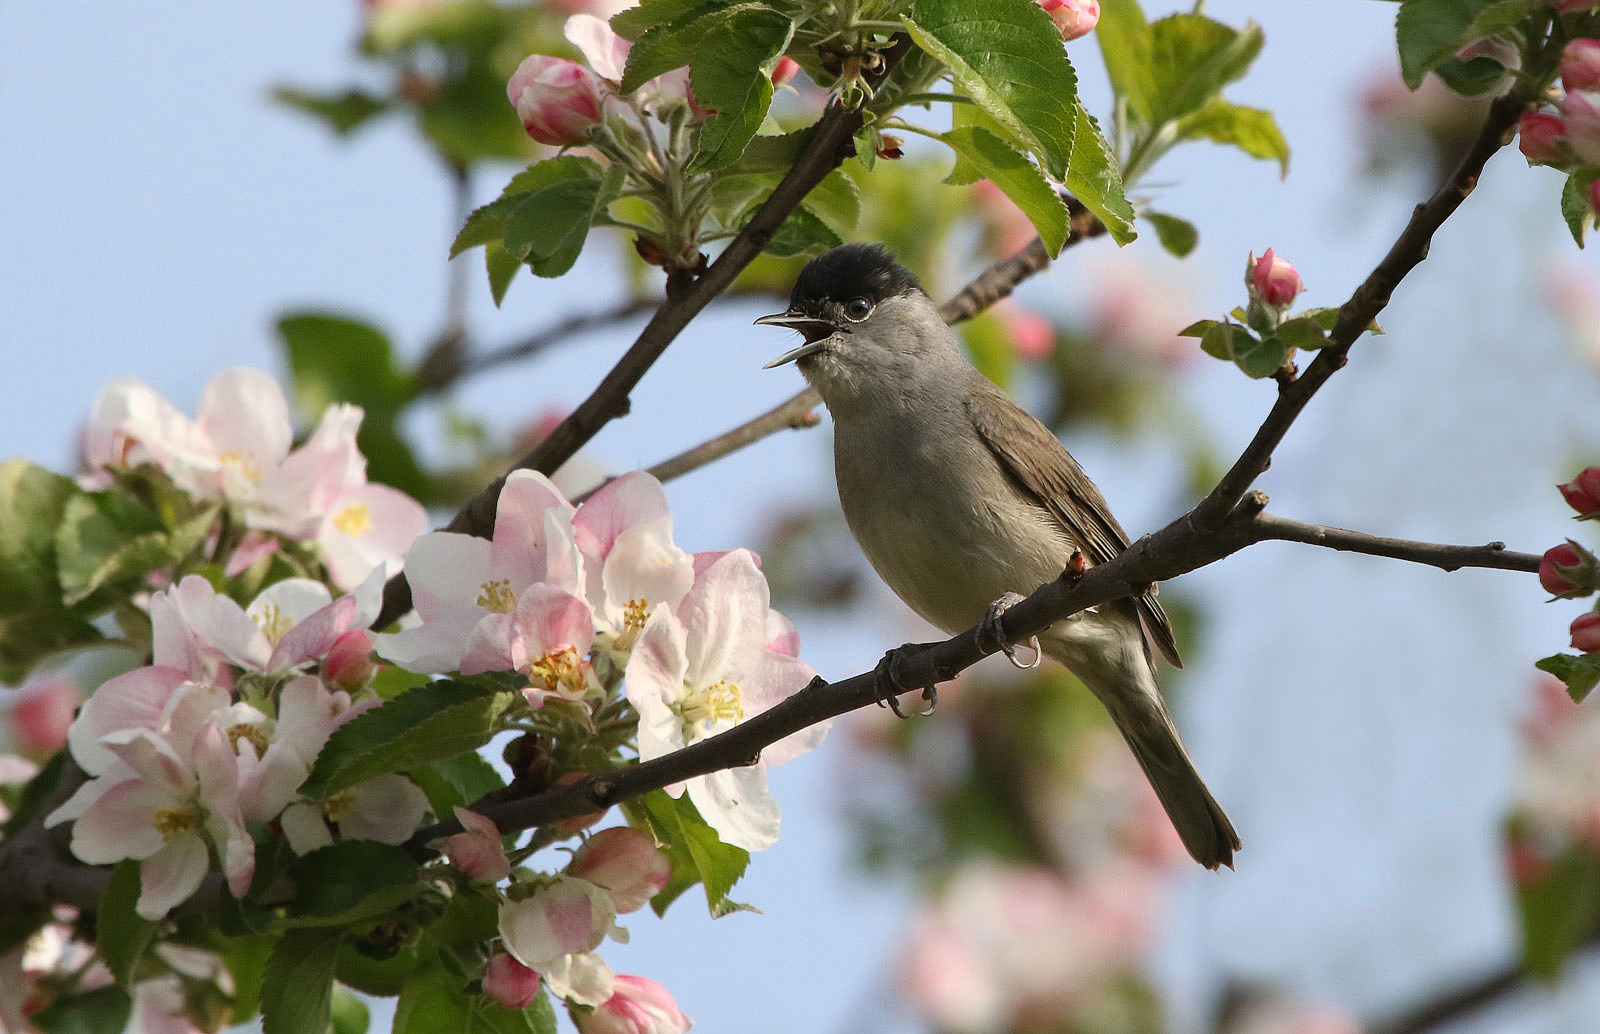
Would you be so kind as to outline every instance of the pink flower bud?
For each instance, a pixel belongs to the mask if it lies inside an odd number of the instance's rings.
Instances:
[[[1288,306],[1303,289],[1303,283],[1299,274],[1289,262],[1276,256],[1273,249],[1268,248],[1258,260],[1252,252],[1249,261],[1249,275],[1247,283],[1252,296],[1270,307],[1280,310]]]
[[[456,819],[463,825],[463,831],[446,839],[444,850],[449,861],[471,881],[484,884],[495,884],[510,874],[510,866],[498,829],[492,821],[478,813],[457,806],[454,810]]]
[[[331,645],[322,666],[323,676],[333,689],[357,690],[367,685],[379,668],[373,656],[373,643],[370,635],[365,629],[352,629],[341,634]]]
[[[1070,41],[1086,35],[1095,28],[1100,16],[1100,0],[1038,0],[1039,4],[1050,16],[1065,41]]]
[[[567,870],[569,874],[585,879],[609,891],[619,915],[632,912],[644,906],[671,879],[672,867],[667,855],[658,848],[652,836],[640,830],[625,826],[605,829],[589,838],[576,853]]]
[[[1596,214],[1600,216],[1600,178],[1597,178],[1591,185],[1589,193],[1589,199],[1591,208],[1595,210]]]
[[[1591,165],[1600,165],[1600,91],[1593,90],[1569,91],[1562,102],[1562,116],[1568,145],[1583,163]]]
[[[508,82],[507,93],[530,137],[541,143],[556,146],[568,146],[584,143],[590,131],[600,124],[603,99],[601,82],[590,70],[575,62],[543,55],[533,55],[523,60]]]
[[[575,1017],[579,1034],[684,1034],[692,1025],[692,1021],[681,1012],[672,996],[658,983],[647,978],[619,973],[614,979],[614,992],[612,997],[592,1012],[586,1013],[579,1012]]]
[[[538,972],[524,965],[507,953],[501,952],[489,959],[483,981],[483,989],[486,994],[504,1008],[516,1010],[525,1008],[533,1002],[539,992],[540,980]]]
[[[62,676],[49,676],[24,687],[12,708],[11,721],[13,737],[21,753],[40,760],[52,755],[66,744],[68,731],[83,695],[77,684],[69,678]]]
[[[1593,554],[1569,539],[1564,544],[1551,548],[1543,556],[1539,570],[1539,579],[1542,586],[1556,598],[1574,598],[1591,594],[1600,584],[1600,565]]]
[[[1522,116],[1519,122],[1519,148],[1530,163],[1550,164],[1560,161],[1565,155],[1564,144],[1566,136],[1566,128],[1561,118],[1551,112],[1530,112]]]
[[[774,87],[781,86],[794,78],[801,69],[797,62],[790,58],[786,56],[780,58],[773,68],[771,74],[771,81]]]
[[[1593,9],[1600,6],[1600,0],[1549,0],[1551,6],[1561,13],[1573,13]]]
[[[1567,503],[1582,517],[1600,517],[1600,466],[1591,466],[1586,468],[1571,481],[1557,486]]]
[[[1560,74],[1566,91],[1593,90],[1600,86],[1600,39],[1588,38],[1578,38],[1569,41],[1562,50],[1560,61]]]
[[[1600,613],[1589,612],[1581,615],[1572,622],[1570,628],[1571,644],[1573,648],[1585,653],[1600,652]]]

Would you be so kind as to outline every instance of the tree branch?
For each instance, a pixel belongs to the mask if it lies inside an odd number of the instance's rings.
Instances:
[[[1200,529],[1219,526],[1270,463],[1272,453],[1316,391],[1346,362],[1349,349],[1389,302],[1393,291],[1410,271],[1426,257],[1434,233],[1475,188],[1485,162],[1506,143],[1527,102],[1515,90],[1494,101],[1473,144],[1450,177],[1425,203],[1421,204],[1381,262],[1342,306],[1328,343],[1299,377],[1282,382],[1279,398],[1245,450],[1215,488],[1194,510],[1191,518]]]
[[[835,98],[818,121],[805,150],[753,216],[706,271],[681,290],[669,292],[668,300],[658,309],[625,354],[584,401],[577,406],[552,433],[513,465],[511,469],[534,469],[550,475],[611,420],[626,413],[630,391],[696,314],[727,288],[737,276],[763,249],[784,220],[815,186],[849,155],[853,136],[864,125],[865,111],[846,109]],[[449,523],[446,530],[488,537],[492,530],[503,474],[472,500]],[[386,583],[383,607],[372,627],[382,628],[410,609],[410,590],[402,572]],[[884,53],[882,66],[873,76],[874,84],[883,82],[911,47],[909,37],[901,33]]]
[[[1496,541],[1480,546],[1455,546],[1375,536],[1359,532],[1304,523],[1263,513],[1255,518],[1255,541],[1281,540],[1310,544],[1338,550],[1402,560],[1435,567],[1450,573],[1465,567],[1475,567],[1519,571],[1532,573],[1540,569],[1540,555],[1508,551],[1504,543]]]

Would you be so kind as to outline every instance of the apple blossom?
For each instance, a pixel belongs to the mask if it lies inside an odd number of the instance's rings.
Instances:
[[[1100,3],[1096,0],[1038,0],[1039,4],[1050,16],[1065,41],[1071,41],[1086,35],[1095,28],[1100,17]]]
[[[530,896],[501,904],[498,927],[507,951],[523,964],[540,972],[556,994],[585,1005],[599,1005],[611,997],[614,979],[609,969],[593,952],[608,935],[616,935],[615,908],[608,891],[586,880],[570,876],[557,876],[535,888]]]
[[[62,674],[50,674],[30,681],[19,691],[9,713],[9,725],[13,741],[21,752],[36,758],[45,758],[54,753],[67,743],[68,732],[76,710],[83,698],[82,690],[74,680]]]
[[[1543,556],[1538,573],[1541,585],[1554,596],[1560,598],[1575,598],[1591,594],[1600,584],[1600,563],[1593,554],[1569,539],[1563,544],[1547,550]]]
[[[427,798],[415,784],[399,773],[385,773],[316,801],[300,801],[289,805],[281,814],[282,829],[292,849],[300,855],[335,843],[333,832],[337,830],[340,840],[363,839],[394,845],[404,843],[420,826],[428,810]]]
[[[563,36],[582,52],[590,67],[598,76],[615,84],[622,80],[632,43],[616,34],[607,21],[589,13],[578,13],[569,17],[563,26]]]
[[[1566,91],[1600,89],[1600,39],[1588,38],[1577,38],[1566,42],[1560,57],[1560,74]]]
[[[474,671],[507,670],[536,659],[518,639],[544,619],[535,609],[518,606],[530,587],[541,583],[574,597],[583,593],[584,571],[572,528],[573,507],[547,478],[533,471],[519,470],[508,476],[501,490],[492,540],[448,532],[434,532],[420,537],[406,554],[404,565],[420,624],[397,632],[373,636],[379,656],[413,672],[436,673],[459,670],[469,657]],[[544,593],[542,603],[566,605],[563,598]]]
[[[509,876],[511,866],[506,855],[499,830],[490,819],[468,809],[456,806],[453,813],[463,828],[463,832],[451,836],[445,841],[444,852],[449,861],[470,880],[477,883],[494,884]]]
[[[1562,116],[1569,147],[1582,162],[1589,165],[1600,165],[1600,90],[1568,91],[1562,102]]]
[[[649,833],[630,827],[622,826],[605,829],[588,838],[578,850],[567,868],[568,873],[595,883],[610,892],[617,914],[626,914],[640,909],[669,882],[672,872],[671,862]]]
[[[774,65],[770,74],[770,78],[774,87],[781,86],[793,79],[801,70],[799,64],[792,58],[783,55]]]
[[[1570,628],[1571,645],[1580,652],[1587,653],[1600,652],[1600,613],[1588,612],[1581,615],[1572,622]]]
[[[573,61],[542,55],[532,55],[524,59],[508,81],[507,94],[529,136],[539,143],[563,147],[582,144],[600,124],[604,97],[600,80],[588,69]]]
[[[652,610],[660,603],[676,608],[695,580],[695,560],[672,542],[673,525],[664,491],[659,481],[647,473],[638,470],[610,480],[579,506],[572,520],[574,539],[584,561],[585,595],[606,634],[606,647],[624,658]]]
[[[593,1011],[576,1013],[574,1018],[579,1034],[684,1034],[694,1024],[681,1010],[669,992],[656,981],[635,975],[619,974],[614,977],[614,995]]]
[[[1600,517],[1600,466],[1588,466],[1572,480],[1557,486],[1566,502],[1583,518]]]
[[[751,552],[740,549],[721,556],[706,567],[674,613],[663,604],[657,607],[645,624],[626,669],[627,696],[639,713],[640,758],[647,761],[720,732],[770,707],[805,686],[814,672],[792,656],[768,649],[768,588]],[[719,771],[687,781],[687,791],[700,813],[726,843],[752,850],[764,849],[776,840],[779,822],[778,805],[767,790],[766,766],[780,763],[816,746],[827,731],[824,723],[787,737],[764,750],[759,764]],[[685,791],[682,785],[668,788],[675,796]]]
[[[317,527],[315,537],[334,584],[345,589],[353,589],[378,568],[387,579],[399,570],[401,554],[429,528],[426,511],[418,502],[398,490],[383,484],[365,482],[349,487],[328,505]]]
[[[1551,112],[1538,111],[1525,113],[1519,121],[1519,148],[1531,164],[1551,164],[1563,160],[1565,152],[1566,127],[1561,118]]]
[[[507,953],[501,952],[492,956],[487,964],[483,984],[483,991],[498,1004],[505,1008],[514,1010],[525,1008],[537,998],[540,984],[539,974]]]
[[[367,686],[379,668],[372,656],[373,645],[371,635],[365,628],[353,628],[340,634],[328,648],[322,666],[322,674],[330,685],[347,690],[357,690]]]
[[[1252,252],[1249,258],[1247,283],[1252,299],[1257,299],[1267,306],[1280,311],[1287,307],[1304,288],[1299,274],[1289,262],[1277,256],[1271,247],[1258,259]]]

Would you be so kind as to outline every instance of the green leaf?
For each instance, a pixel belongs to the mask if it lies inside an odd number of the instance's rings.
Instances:
[[[304,854],[290,868],[287,875],[295,888],[288,921],[296,925],[347,925],[387,913],[415,897],[420,891],[416,861],[402,848],[368,840],[345,840]]]
[[[106,492],[74,496],[66,502],[56,537],[56,550],[63,601],[70,606],[79,604],[101,588],[119,583],[129,586],[142,582],[147,573],[176,561],[169,547],[169,535],[159,527],[158,517],[118,493]]]
[[[764,249],[764,253],[781,258],[810,254],[819,254],[842,243],[842,239],[822,220],[803,207],[798,207],[789,214],[774,233]]]
[[[1146,210],[1142,215],[1154,228],[1161,245],[1170,253],[1177,257],[1182,258],[1192,252],[1198,241],[1198,232],[1193,223],[1175,216]]]
[[[1326,335],[1316,320],[1302,316],[1298,318],[1286,320],[1277,327],[1277,336],[1287,347],[1309,351],[1319,349],[1328,343]]]
[[[496,200],[469,213],[448,254],[452,258],[473,247],[504,238],[509,217],[527,197],[568,181],[601,180],[602,168],[595,160],[575,155],[561,155],[532,164],[513,177]],[[522,261],[525,255],[517,254],[518,262]]]
[[[1066,180],[1072,160],[1075,128],[1076,77],[1058,34],[1046,13],[1033,0],[1000,0],[978,7],[965,0],[916,0],[910,15],[900,18],[917,45],[946,65],[957,83],[979,106],[1004,126],[1013,141],[1039,157],[1046,172],[1056,180]]]
[[[358,716],[335,731],[324,746],[300,792],[309,797],[321,798],[385,772],[401,771],[483,746],[494,730],[494,718],[509,699],[509,694],[466,681],[439,680],[406,692]]]
[[[800,206],[823,221],[836,233],[842,235],[855,228],[859,220],[861,212],[861,192],[854,182],[842,172],[836,170],[827,176],[808,192]]]
[[[696,153],[690,171],[705,171],[729,166],[739,158],[765,119],[774,88],[762,68],[787,47],[794,25],[788,16],[754,7],[730,16],[713,36],[701,38],[691,66],[691,82],[698,104],[715,111],[699,126]]]
[[[272,97],[276,102],[309,115],[321,121],[334,133],[341,136],[347,135],[377,115],[389,109],[389,103],[384,99],[353,89],[338,93],[321,93],[282,86],[273,90]]]
[[[1531,9],[1530,0],[1404,0],[1396,18],[1396,36],[1404,82],[1413,90],[1419,86],[1425,74],[1475,40],[1504,31],[1516,25]]]
[[[747,4],[732,9],[723,3],[699,3],[666,22],[655,25],[638,36],[628,55],[619,91],[624,94],[631,93],[653,78],[691,63],[697,46],[707,37],[724,29],[730,11],[755,9]]]
[[[1204,138],[1220,144],[1235,146],[1252,157],[1279,162],[1281,176],[1288,175],[1289,148],[1271,112],[1261,109],[1244,107],[1216,98],[1198,110],[1183,117],[1177,122],[1177,132],[1180,139]]]
[[[1289,358],[1289,345],[1277,336],[1258,338],[1241,328],[1236,328],[1236,332],[1230,338],[1229,344],[1233,352],[1233,361],[1249,377],[1257,379],[1272,376]]]
[[[1432,71],[1453,91],[1465,97],[1480,97],[1498,92],[1507,79],[1508,73],[1504,65],[1487,56],[1478,56],[1468,60],[1452,57],[1441,62]]]
[[[1560,201],[1561,212],[1574,240],[1580,249],[1584,247],[1587,229],[1596,223],[1596,213],[1590,199],[1590,191],[1600,172],[1592,167],[1573,171],[1564,184]]]
[[[66,995],[56,999],[43,1009],[28,1018],[30,1025],[45,1034],[122,1034],[126,1027],[131,1013],[132,1000],[121,987],[109,986],[78,994]]]
[[[1330,333],[1335,329],[1340,311],[1339,307],[1316,307],[1302,311],[1299,317],[1313,320],[1324,331]],[[1375,318],[1368,325],[1367,332],[1376,335],[1381,335],[1385,333]]]
[[[1039,170],[1030,160],[999,137],[981,128],[969,126],[951,130],[939,138],[952,148],[969,167],[996,184],[1031,221],[1052,258],[1060,252],[1070,234],[1070,216],[1064,202]]]
[[[23,613],[39,607],[60,606],[56,567],[56,532],[69,501],[83,493],[71,479],[57,475],[18,458],[0,463],[0,613]]]
[[[335,986],[331,1006],[331,1016],[332,1034],[366,1034],[370,1024],[370,1013],[364,1002],[344,987]]]
[[[492,298],[496,307],[500,306],[517,271],[521,268],[521,264],[504,246],[499,240],[493,240],[485,243],[485,261]]]
[[[1150,24],[1150,68],[1153,90],[1145,123],[1155,127],[1200,110],[1227,85],[1245,75],[1264,43],[1261,28],[1252,22],[1239,31],[1199,14],[1174,14]]]
[[[1590,654],[1579,655],[1569,654],[1556,654],[1537,661],[1535,667],[1559,678],[1567,687],[1570,697],[1581,703],[1600,681],[1600,655]]]
[[[1176,336],[1202,338],[1214,327],[1220,325],[1220,321],[1206,319],[1202,319],[1191,324],[1178,332]],[[1227,358],[1225,349],[1223,354],[1216,357],[1220,358]]]
[[[260,991],[270,953],[275,944],[275,938],[266,936],[223,936],[219,930],[212,947],[219,953],[234,981],[232,1024],[239,1024],[248,1021],[258,1013],[260,1008]]]
[[[269,957],[260,992],[263,1034],[311,1034],[327,1030],[331,1015],[334,966],[343,932],[335,928],[309,927],[288,932],[275,945]]]
[[[1064,182],[1074,196],[1098,218],[1119,246],[1127,244],[1138,236],[1134,226],[1135,212],[1124,194],[1118,162],[1094,120],[1081,103],[1074,100],[1076,123],[1075,143],[1070,168]]]
[[[119,984],[130,988],[135,970],[159,924],[138,915],[134,910],[141,892],[140,862],[126,859],[116,866],[106,892],[101,901],[96,920],[96,937],[101,956]]]
[[[1518,887],[1517,896],[1523,936],[1523,964],[1529,972],[1548,981],[1554,981],[1560,976],[1565,962],[1575,948],[1594,927],[1600,906],[1600,859],[1581,847],[1575,846],[1549,864],[1548,868],[1530,883]]]
[[[1202,351],[1215,358],[1231,362],[1233,358],[1232,340],[1235,335],[1249,333],[1238,326],[1226,321],[1203,320],[1191,326],[1184,333],[1192,332],[1204,323],[1205,327],[1201,340]]]
[[[612,16],[610,24],[614,32],[626,40],[638,41],[643,34],[653,28],[668,24],[694,9],[705,5],[704,0],[644,0],[638,5]]]
[[[1132,111],[1147,125],[1158,101],[1151,59],[1152,42],[1148,25],[1136,0],[1102,0],[1100,18],[1096,26],[1095,35],[1115,94],[1120,98],[1126,98]]]
[[[479,754],[467,752],[409,769],[409,777],[426,793],[434,814],[442,819],[452,816],[454,807],[470,805],[486,795],[504,787],[504,782],[497,770]]]
[[[632,824],[651,833],[673,862],[672,880],[651,902],[656,915],[663,915],[672,901],[697,882],[703,884],[709,909],[714,917],[745,908],[729,900],[727,894],[742,876],[749,862],[749,851],[723,843],[699,814],[686,794],[676,799],[657,789],[623,806]]]

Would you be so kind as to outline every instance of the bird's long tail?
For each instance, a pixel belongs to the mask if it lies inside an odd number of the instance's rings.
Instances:
[[[1242,844],[1231,823],[1198,774],[1157,687],[1152,667],[1139,641],[1130,641],[1125,651],[1095,652],[1098,663],[1084,663],[1084,652],[1069,644],[1047,640],[1045,651],[1068,666],[1084,681],[1106,708],[1144,772],[1191,857],[1209,869],[1232,865],[1233,854]]]

